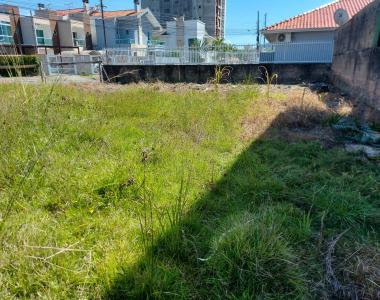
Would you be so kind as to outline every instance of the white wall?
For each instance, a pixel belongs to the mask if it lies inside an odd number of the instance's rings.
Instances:
[[[34,30],[43,30],[44,34],[44,38],[48,39],[52,39],[53,34],[52,33],[49,20],[37,18],[33,18],[34,20]]]
[[[1,14],[0,12],[0,21],[2,21],[10,23],[10,16],[7,14]]]
[[[184,23],[184,43],[185,47],[189,47],[189,39],[195,39],[202,40],[205,38],[206,34],[205,24],[197,20],[185,20]],[[176,25],[178,24],[174,21],[169,21],[171,22],[167,22],[167,35],[165,38],[166,43],[166,47],[171,48],[178,48],[177,39],[177,30]]]
[[[335,31],[333,30],[330,31],[319,31],[297,32],[291,32],[285,33],[283,34],[287,34],[291,34],[290,42],[302,42],[323,41],[334,41]],[[278,41],[278,36],[282,33],[266,33],[265,36],[268,41],[272,43],[277,43]]]
[[[315,41],[333,41],[334,39],[334,32],[336,31],[323,31],[319,32],[296,32],[292,34],[292,42],[296,42]]]
[[[203,40],[206,34],[205,24],[196,20],[187,20],[189,21],[185,21],[185,47],[189,47],[189,39],[194,39]]]

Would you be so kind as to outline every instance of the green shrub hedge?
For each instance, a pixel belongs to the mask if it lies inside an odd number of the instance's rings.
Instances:
[[[39,56],[30,55],[32,56],[26,55],[2,55],[0,58],[0,76],[16,76],[20,74],[24,76],[27,75],[31,76],[32,75],[37,75],[39,72]]]

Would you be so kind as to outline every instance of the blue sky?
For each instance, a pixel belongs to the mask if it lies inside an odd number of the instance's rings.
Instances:
[[[235,43],[249,43],[251,44],[255,42],[255,32],[257,15],[257,11],[260,9],[262,20],[263,21],[265,11],[268,15],[268,24],[270,24],[294,16],[298,14],[318,7],[332,1],[326,0],[243,0],[227,0],[227,34],[226,39]],[[112,10],[120,9],[133,8],[133,0],[103,0],[108,9]],[[55,8],[59,6],[64,8],[81,6],[82,0],[64,0],[62,5],[52,1],[46,1],[52,3]],[[90,5],[94,5],[99,3],[99,0],[90,0]]]

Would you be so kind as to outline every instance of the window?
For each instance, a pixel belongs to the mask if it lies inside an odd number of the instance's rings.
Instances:
[[[73,38],[74,46],[79,47],[83,47],[84,45],[84,39],[80,39],[78,36],[78,33],[76,32],[72,32],[72,33]]]
[[[40,29],[36,29],[36,33],[37,43],[39,45],[45,45],[44,31]]]
[[[377,45],[377,47],[380,47],[380,31],[379,33]]]
[[[6,22],[1,22],[0,20],[0,44],[13,44],[14,42],[10,23]]]

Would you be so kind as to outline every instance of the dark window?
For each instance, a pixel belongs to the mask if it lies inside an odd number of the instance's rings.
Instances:
[[[377,45],[377,47],[380,47],[380,31],[379,33]]]

